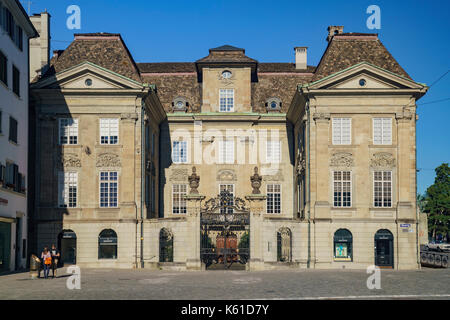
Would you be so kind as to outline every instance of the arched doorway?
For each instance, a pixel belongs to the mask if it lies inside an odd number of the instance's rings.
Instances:
[[[165,228],[162,228],[160,231],[159,244],[160,248],[159,253],[160,253],[159,257],[159,261],[162,262],[173,262],[173,236],[171,232]]]
[[[291,232],[289,228],[283,227],[278,230],[277,235],[277,261],[280,262],[291,262],[291,249],[292,245],[291,236]]]
[[[105,229],[100,232],[98,239],[98,259],[117,259],[117,245],[118,241],[116,232],[114,230],[110,229]]]
[[[375,249],[374,247],[375,253],[375,265],[381,267],[389,267],[394,268],[394,256],[393,235],[389,230],[385,229],[379,229],[375,235],[374,243]]]
[[[71,230],[63,230],[58,236],[58,247],[61,253],[61,262],[64,264],[76,264],[76,255],[77,237],[75,232]]]
[[[349,230],[345,229],[339,229],[335,232],[333,241],[334,245],[334,261],[353,261],[352,242],[353,244],[352,234]]]

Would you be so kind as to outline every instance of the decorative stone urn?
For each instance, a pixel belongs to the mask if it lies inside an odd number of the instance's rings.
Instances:
[[[192,173],[188,178],[190,189],[190,194],[197,194],[199,193],[197,188],[199,187],[199,182],[200,178],[196,173],[196,166],[192,167]]]
[[[254,174],[250,177],[251,183],[253,189],[252,194],[259,194],[261,193],[259,189],[261,186],[262,177],[258,174],[258,167],[255,167],[254,170]]]

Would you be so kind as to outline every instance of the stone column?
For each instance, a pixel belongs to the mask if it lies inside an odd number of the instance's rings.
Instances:
[[[186,247],[190,252],[189,256],[190,258],[186,260],[186,270],[201,270],[200,249],[200,213],[201,201],[206,197],[199,194],[192,194],[192,193],[185,196],[187,203],[187,220]]]
[[[263,215],[264,201],[266,198],[266,196],[261,194],[252,194],[245,197],[248,202],[249,200],[250,208],[250,254],[249,269],[253,271],[254,270],[264,270],[263,245]]]

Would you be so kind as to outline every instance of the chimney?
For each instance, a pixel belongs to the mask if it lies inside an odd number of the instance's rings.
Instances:
[[[344,26],[330,26],[326,29],[328,30],[328,35],[326,40],[329,42],[332,38],[334,35],[338,34],[342,34]]]
[[[39,32],[39,37],[30,40],[30,50],[29,54],[30,58],[30,68],[29,72],[31,81],[38,75],[44,72],[48,68],[50,56],[50,14],[46,11],[39,14],[35,14],[32,16],[30,16],[30,20],[35,28]]]
[[[297,70],[303,70],[307,69],[307,47],[296,47],[294,48],[295,52],[295,65]]]

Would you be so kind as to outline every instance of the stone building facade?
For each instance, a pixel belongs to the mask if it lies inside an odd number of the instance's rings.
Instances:
[[[30,55],[29,50],[29,41],[38,35],[36,31],[19,1],[13,0],[0,0],[0,273],[24,269],[26,265],[26,259],[28,247],[28,221],[27,208],[28,186],[28,91],[29,78],[28,63]]]
[[[58,241],[66,261],[83,266],[171,268],[197,270],[222,267],[254,270],[288,268],[364,268],[371,264],[399,269],[418,268],[418,219],[415,200],[415,102],[428,90],[425,85],[414,82],[382,45],[376,34],[343,33],[343,28],[330,27],[327,48],[318,66],[307,66],[307,47],[295,47],[296,63],[261,63],[245,55],[245,50],[227,45],[211,49],[206,57],[187,63],[135,63],[119,34],[77,34],[68,48],[54,56],[47,71],[32,86],[36,150],[33,216],[36,248]]]

